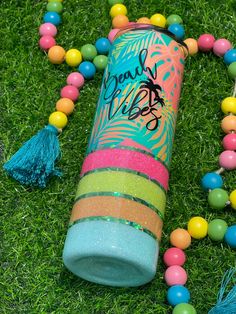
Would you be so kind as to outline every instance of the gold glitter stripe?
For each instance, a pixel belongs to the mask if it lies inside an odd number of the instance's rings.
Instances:
[[[158,241],[158,240],[154,233],[145,228],[141,225],[131,221],[123,219],[117,218],[115,218],[111,216],[96,216],[92,217],[82,218],[75,221],[69,223],[69,228],[76,224],[84,222],[93,221],[102,221],[119,223],[124,224],[130,226],[147,234],[153,238]]]
[[[164,219],[164,217],[160,210],[151,204],[139,198],[126,194],[118,192],[90,192],[92,193],[87,193],[80,196],[75,199],[75,203],[79,201],[81,199],[97,196],[112,196],[124,198],[129,199],[142,204],[146,206],[155,211],[162,220]]]

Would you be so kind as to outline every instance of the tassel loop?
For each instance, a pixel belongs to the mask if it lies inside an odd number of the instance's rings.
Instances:
[[[50,177],[55,176],[60,176],[61,172],[57,169],[55,169],[55,163],[60,157],[61,153],[59,144],[58,135],[60,131],[54,126],[50,124],[46,126],[35,135],[31,139],[24,143],[22,147],[15,153],[9,161],[5,163],[4,168],[8,173],[12,177],[18,181],[22,184],[44,188],[46,184]]]

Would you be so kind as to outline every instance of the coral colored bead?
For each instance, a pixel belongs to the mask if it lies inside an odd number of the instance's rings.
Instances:
[[[176,305],[173,310],[172,314],[197,314],[196,310],[195,309],[191,304],[185,303],[181,303],[177,305]]]
[[[127,15],[127,9],[125,5],[121,4],[116,4],[112,6],[110,10],[110,16],[113,18],[118,15]]]
[[[184,38],[185,32],[184,27],[180,24],[171,24],[168,28],[169,31],[174,34],[177,39],[182,40]]]
[[[164,254],[163,259],[166,266],[170,266],[177,265],[181,266],[185,263],[186,259],[186,256],[183,250],[180,249],[175,247],[173,247],[166,250],[166,252]]]
[[[236,134],[232,133],[228,134],[223,138],[223,146],[225,150],[234,150],[235,152],[236,148]]]
[[[221,126],[222,130],[226,133],[236,132],[236,116],[232,115],[228,115],[230,116],[226,116],[221,122]]]
[[[101,38],[100,38],[96,41],[95,46],[97,50],[98,53],[104,55],[108,54],[111,47],[111,44],[108,38],[103,37]]]
[[[68,86],[64,86],[61,90],[61,97],[64,98],[68,98],[72,100],[72,101],[76,101],[77,100],[79,96],[79,92],[77,88],[76,87],[71,85],[66,85]]]
[[[223,241],[225,233],[226,233],[228,227],[226,222],[224,220],[220,219],[215,219],[211,221],[208,226],[208,236],[209,236],[211,240],[216,241]]]
[[[231,205],[232,208],[236,209],[236,190],[235,190],[231,192],[229,198]]]
[[[236,61],[236,49],[231,49],[227,51],[224,56],[224,61],[227,65],[231,64],[231,63]]]
[[[196,239],[200,239],[204,238],[207,234],[208,228],[208,224],[206,220],[204,218],[200,217],[197,216],[190,219],[188,223],[188,231],[191,236]]]
[[[201,186],[202,184],[203,189],[207,190],[212,189],[210,190],[217,188],[221,188],[223,185],[223,181],[221,175],[218,174],[214,172],[212,172],[204,175],[201,181]]]
[[[155,14],[153,15],[152,15],[150,19],[151,23],[152,24],[159,27],[163,27],[163,29],[166,25],[166,18],[161,14]]]
[[[225,241],[231,248],[236,249],[236,225],[233,225],[229,227],[228,228],[225,235],[224,239]]]
[[[119,31],[119,29],[113,29],[109,32],[108,37],[109,41],[112,43],[115,38],[115,37]]]
[[[49,124],[50,124],[60,129],[62,129],[66,126],[68,122],[68,118],[67,118],[66,114],[62,113],[64,112],[57,111],[55,112],[53,112],[49,117]]]
[[[180,228],[176,228],[170,235],[170,241],[172,245],[176,247],[184,250],[185,249],[189,247],[191,243],[191,237],[187,231],[187,230]]]
[[[144,24],[151,24],[151,22],[149,18],[145,17],[142,17],[138,19],[137,22],[137,23]]]
[[[220,166],[228,170],[231,170],[236,169],[236,152],[235,152],[231,150],[226,150],[220,154],[219,158],[219,162]]]
[[[180,266],[178,265],[175,265],[168,267],[167,270],[166,269],[164,277],[165,277],[165,280],[168,286],[179,285],[184,285],[187,281],[187,275],[186,271]]]
[[[39,34],[42,36],[46,36],[44,35],[55,37],[57,33],[57,29],[56,26],[51,23],[45,23],[41,25],[39,29]]]
[[[42,50],[47,50],[56,45],[56,41],[55,41],[54,37],[46,35],[44,36],[42,36],[39,41],[39,45]]]
[[[225,53],[232,48],[232,44],[226,39],[222,38],[220,39],[219,39],[214,42],[213,49],[214,54],[220,57],[224,56]]]
[[[61,23],[61,19],[60,15],[56,12],[48,12],[44,15],[43,19],[45,23],[51,23],[57,26]]]
[[[192,38],[186,38],[188,39],[184,40],[184,42],[187,46],[188,47],[188,51],[189,55],[195,55],[198,51],[198,44],[196,40]]]
[[[113,28],[121,28],[127,26],[128,26],[129,20],[127,16],[123,15],[118,15],[114,17],[112,21],[112,24]]]
[[[198,41],[198,46],[200,51],[207,52],[213,49],[214,44],[215,40],[214,36],[210,34],[204,34],[199,37],[197,43]]]
[[[221,108],[222,112],[226,114],[231,113],[236,114],[236,98],[234,97],[228,97],[224,99],[221,104]]]
[[[220,210],[224,208],[229,199],[228,193],[225,190],[218,188],[217,189],[211,190],[208,195],[208,202],[211,208]]]
[[[85,82],[83,75],[77,72],[72,72],[67,78],[67,83],[68,85],[72,85],[78,88],[81,88],[84,84],[84,80]]]
[[[48,57],[51,63],[56,64],[60,64],[64,61],[66,52],[65,51],[61,46],[54,46],[50,48],[48,52]]]
[[[78,66],[82,61],[82,55],[80,51],[76,49],[71,49],[67,51],[65,56],[65,60],[66,62],[69,66],[74,67]]]
[[[71,99],[67,98],[61,98],[61,99],[57,101],[56,106],[57,111],[59,111],[65,113],[66,115],[70,115],[73,111],[75,106],[74,107],[74,103]]]

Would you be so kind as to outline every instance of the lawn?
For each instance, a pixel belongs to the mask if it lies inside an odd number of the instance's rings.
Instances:
[[[61,257],[77,183],[91,128],[102,78],[102,74],[96,74],[95,79],[88,82],[82,90],[75,113],[71,116],[69,124],[60,137],[62,156],[59,166],[63,169],[62,179],[52,179],[46,189],[29,188],[21,185],[8,177],[2,168],[3,163],[29,138],[44,126],[58,99],[60,90],[71,70],[66,64],[57,66],[50,64],[46,56],[38,47],[38,29],[45,11],[47,1],[31,0],[0,0],[0,68],[1,74],[0,97],[0,105],[2,112],[0,116],[0,250],[0,313],[46,313],[84,313],[161,314],[171,313],[171,307],[167,305],[166,298],[167,287],[163,279],[164,265],[160,258],[156,278],[150,283],[140,288],[113,288],[96,285],[77,278],[64,267]],[[235,212],[229,208],[218,212],[209,207],[199,182],[203,174],[217,169],[223,134],[220,127],[220,122],[223,116],[219,106],[222,99],[232,94],[233,82],[228,76],[226,67],[222,60],[210,53],[208,55],[200,53],[186,60],[184,80],[181,97],[172,158],[170,185],[160,256],[169,247],[169,233],[177,227],[186,227],[188,220],[195,215],[199,215],[207,219],[222,218],[229,224],[235,223]],[[183,17],[187,37],[197,38],[200,34],[208,32],[218,38],[225,37],[235,45],[236,13],[235,1],[195,0],[127,0],[128,16],[132,20],[159,12],[166,16],[175,13]],[[185,265],[189,278],[187,285],[191,293],[191,303],[196,307],[198,314],[206,314],[215,303],[221,279],[225,271],[235,264],[235,253],[224,244],[215,244],[208,238],[199,241],[195,240],[187,251],[187,261]],[[65,48],[78,48],[87,43],[94,43],[97,38],[108,34],[111,24],[108,1],[64,0],[63,24],[59,28],[58,42]],[[235,172],[224,173],[226,190],[231,191],[235,188]]]

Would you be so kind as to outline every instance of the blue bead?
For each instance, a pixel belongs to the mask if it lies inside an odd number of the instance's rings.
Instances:
[[[228,65],[236,61],[236,49],[231,49],[227,51],[224,55],[224,62]]]
[[[45,23],[51,23],[55,25],[56,26],[60,24],[61,23],[61,19],[60,15],[56,12],[48,12],[44,15],[43,19]]]
[[[213,172],[205,174],[201,181],[201,184],[204,189],[207,190],[211,189],[212,190],[218,188],[222,188],[223,184],[223,182],[222,178],[219,174]]]
[[[235,225],[228,227],[228,228],[224,237],[225,242],[231,247],[231,248],[236,249],[236,225]]]
[[[177,39],[182,40],[184,38],[185,32],[184,27],[182,25],[178,24],[173,24],[169,26],[168,29],[169,31],[175,35]]]
[[[89,79],[93,78],[96,72],[96,68],[94,64],[93,63],[88,61],[85,61],[83,62],[79,65],[78,70],[84,77],[85,79]]]
[[[111,44],[109,40],[110,39],[108,39],[104,37],[103,37],[101,38],[100,38],[96,41],[95,46],[99,54],[105,55],[108,54],[111,46]]]
[[[190,300],[190,295],[189,290],[185,287],[181,285],[174,285],[168,289],[167,296],[168,303],[173,306],[176,306],[177,304],[184,303],[188,303]]]

